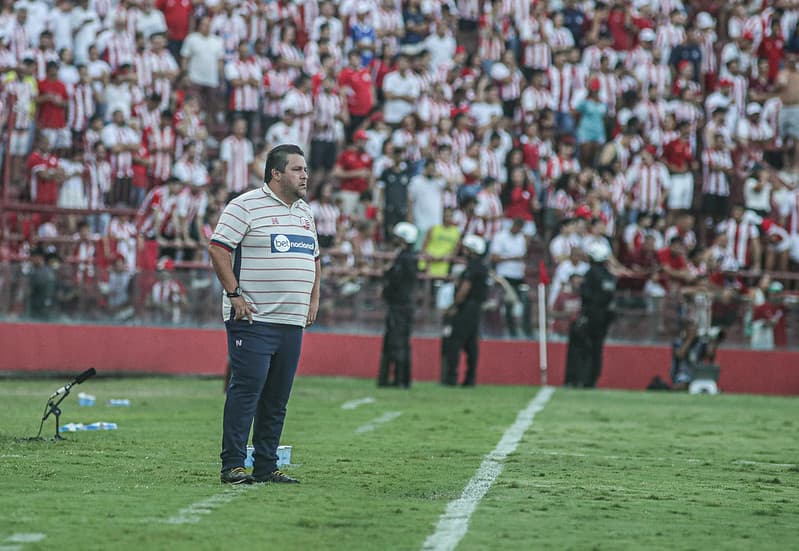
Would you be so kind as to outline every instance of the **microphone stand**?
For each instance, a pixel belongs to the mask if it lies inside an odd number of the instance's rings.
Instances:
[[[67,385],[63,394],[59,395],[56,402],[54,397],[49,399],[45,408],[45,412],[42,418],[37,438],[41,437],[42,428],[45,421],[51,414],[55,416],[55,431],[54,440],[65,440],[65,438],[60,435],[60,420],[61,410],[59,406],[62,401],[68,396],[72,385]]]

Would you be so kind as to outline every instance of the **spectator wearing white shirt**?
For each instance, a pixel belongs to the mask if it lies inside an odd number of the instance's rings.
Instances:
[[[194,89],[195,94],[201,98],[201,103],[204,109],[209,115],[209,120],[219,122],[217,115],[221,115],[218,104],[219,96],[220,76],[224,74],[225,47],[222,39],[210,33],[210,17],[203,17],[198,24],[197,31],[189,34],[181,47],[181,67],[188,72],[188,77]]]
[[[410,222],[414,224],[419,231],[419,238],[416,245],[421,246],[429,229],[443,223],[443,194],[447,184],[445,180],[438,175],[435,160],[429,158],[424,161],[424,168],[422,173],[413,177],[410,181],[408,191]]]
[[[398,56],[397,70],[387,74],[383,81],[383,90],[386,101],[384,107],[385,121],[391,125],[397,126],[405,116],[412,113],[421,94],[421,87],[418,79],[410,70],[410,64],[407,56],[402,54]]]
[[[269,127],[265,136],[265,142],[270,149],[281,144],[298,144],[302,142],[302,137],[301,130],[293,110],[289,109],[284,112],[283,119]]]
[[[451,64],[457,47],[456,41],[450,32],[446,24],[439,22],[436,26],[436,32],[427,36],[423,42],[424,49],[431,53],[430,64],[430,69],[437,73],[442,66]]]
[[[549,294],[547,299],[549,307],[552,308],[560,293],[562,288],[566,286],[572,276],[576,274],[582,276],[587,272],[590,266],[585,260],[585,255],[580,247],[572,246],[569,252],[569,256],[564,261],[557,265],[552,278],[552,282],[549,288]]]
[[[14,10],[18,12],[22,10],[26,11],[26,17],[22,23],[29,38],[30,46],[34,47],[38,46],[39,37],[42,31],[44,31],[47,25],[50,8],[47,3],[41,0],[20,0],[13,4]]]
[[[183,155],[173,166],[172,175],[177,178],[183,185],[202,186],[208,184],[209,178],[207,171],[203,163],[197,161],[196,148],[195,142],[188,142],[185,146]]]
[[[233,123],[233,134],[221,141],[219,158],[222,162],[222,171],[224,175],[228,191],[239,194],[247,190],[249,186],[249,174],[254,158],[253,144],[247,139],[246,134],[247,126],[244,118],[236,118]]]
[[[73,36],[73,43],[75,62],[79,65],[89,63],[89,47],[96,42],[102,27],[100,19],[95,10],[91,8],[89,0],[79,0],[79,4],[73,8],[70,13],[70,17]]]
[[[516,294],[515,301],[508,300],[514,297],[505,297],[505,319],[507,328],[511,336],[519,336],[520,323],[525,335],[530,336],[532,334],[530,322],[529,302],[528,298],[529,288],[525,281],[525,275],[527,252],[527,239],[522,230],[524,226],[524,219],[518,218],[513,220],[511,227],[496,234],[492,240],[490,248],[491,260],[495,265],[495,271],[497,275],[505,279]]]
[[[744,201],[746,209],[755,213],[762,217],[768,216],[771,210],[772,183],[771,185],[769,172],[759,165],[754,166],[750,177],[745,180],[743,193],[744,195]]]
[[[60,51],[64,48],[72,49],[74,41],[71,12],[73,8],[71,0],[59,0],[57,7],[51,10],[48,15],[48,28],[52,31],[56,50]]]
[[[166,33],[167,27],[164,14],[159,10],[155,8],[155,0],[144,0],[143,7],[136,16],[136,29],[143,34],[145,38],[149,40],[152,35],[158,33]]]
[[[320,27],[325,23],[329,30],[329,39],[333,44],[341,45],[344,39],[343,26],[341,19],[337,18],[335,12],[335,4],[329,0],[322,3],[320,7],[320,15],[315,18],[311,35],[311,39],[315,42],[319,40],[320,36]]]

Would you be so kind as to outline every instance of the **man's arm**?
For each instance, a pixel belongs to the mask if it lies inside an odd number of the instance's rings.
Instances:
[[[212,242],[208,249],[212,264],[215,272],[225,291],[226,292],[233,292],[239,285],[232,268],[231,261],[231,253],[220,245]],[[229,299],[235,311],[235,319],[240,320],[246,318],[252,323],[252,314],[257,312],[255,306],[247,302],[243,296],[240,296]]]
[[[306,327],[314,323],[318,313],[320,297],[321,267],[321,260],[318,256],[315,261],[315,275],[314,282],[311,294],[308,317],[306,323]]]

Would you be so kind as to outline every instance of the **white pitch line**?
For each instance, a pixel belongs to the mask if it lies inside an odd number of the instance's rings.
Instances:
[[[797,467],[797,464],[779,463],[762,462],[743,460],[737,460],[732,463],[743,465],[764,466],[779,467],[792,468]]]
[[[353,410],[362,405],[370,404],[376,402],[375,398],[371,397],[366,397],[352,400],[346,402],[341,405],[341,409],[348,410]]]
[[[387,423],[399,417],[402,412],[390,411],[391,412],[386,412],[381,416],[372,420],[365,424],[359,427],[354,431],[357,433],[363,433],[372,431],[376,429],[379,425]]]
[[[0,551],[22,551],[23,547],[22,545],[0,545]]]
[[[450,502],[439,520],[435,532],[426,539],[422,546],[422,550],[451,551],[455,548],[467,532],[470,518],[485,495],[503,470],[505,459],[516,450],[523,435],[530,427],[536,414],[542,410],[554,392],[554,387],[546,387],[541,389],[527,407],[520,411],[514,423],[506,431],[494,450],[486,456],[475,474],[465,487],[460,497]]]
[[[168,524],[196,524],[201,520],[201,516],[209,514],[217,507],[228,503],[234,499],[243,492],[255,486],[242,486],[229,489],[225,491],[190,505],[186,508],[182,509],[175,515],[162,521]]]
[[[5,541],[12,543],[33,543],[38,542],[44,539],[46,535],[42,533],[15,533],[8,537]]]

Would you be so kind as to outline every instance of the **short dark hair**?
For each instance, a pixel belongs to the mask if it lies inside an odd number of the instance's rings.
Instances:
[[[304,156],[304,152],[298,145],[292,144],[280,144],[269,151],[265,165],[264,174],[264,183],[268,183],[271,179],[271,173],[273,169],[279,172],[284,172],[288,163],[288,156],[293,154],[296,155]]]

